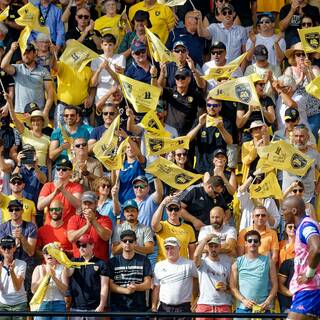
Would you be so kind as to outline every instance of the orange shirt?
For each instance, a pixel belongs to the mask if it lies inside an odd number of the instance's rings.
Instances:
[[[290,259],[295,257],[294,247],[294,243],[290,243],[286,248],[286,244],[287,246],[286,240],[281,240],[279,244],[280,251],[279,256],[279,267],[285,260]]]

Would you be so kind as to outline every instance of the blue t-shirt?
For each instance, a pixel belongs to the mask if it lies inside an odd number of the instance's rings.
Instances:
[[[158,207],[158,205],[154,200],[152,195],[149,195],[147,198],[140,202],[138,204],[139,213],[138,214],[138,221],[142,224],[146,226],[151,227],[151,223],[152,219],[154,213]]]
[[[150,68],[147,72],[143,69],[143,68],[139,66],[134,62],[132,62],[130,66],[126,69],[125,74],[126,76],[139,81],[150,84],[151,80]]]
[[[96,140],[97,141],[101,139],[99,138],[101,138],[103,134],[107,129],[104,125],[99,126],[94,128],[93,129],[90,134],[90,139]]]

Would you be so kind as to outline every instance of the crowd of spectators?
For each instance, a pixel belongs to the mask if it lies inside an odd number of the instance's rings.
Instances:
[[[194,310],[198,312],[240,312],[288,310],[292,295],[288,288],[293,272],[294,244],[294,224],[285,224],[281,216],[281,201],[272,197],[251,198],[248,186],[263,182],[266,173],[256,169],[259,158],[257,148],[278,140],[284,140],[314,161],[304,177],[285,171],[275,172],[284,197],[294,196],[304,200],[306,215],[318,222],[320,206],[320,159],[319,148],[320,100],[306,91],[306,85],[320,75],[320,53],[305,53],[297,29],[320,25],[319,0],[191,0],[182,5],[170,7],[153,0],[31,0],[39,12],[39,23],[49,27],[50,36],[32,31],[24,54],[20,52],[18,40],[23,27],[14,22],[19,16],[17,11],[29,1],[0,0],[1,12],[9,6],[9,14],[0,24],[1,93],[0,98],[0,200],[1,215],[0,232],[0,311],[24,311],[45,277],[50,274],[50,281],[39,310],[54,311],[147,311],[180,312]],[[142,117],[124,98],[117,74],[123,74],[131,78],[160,88],[161,96],[156,108],[157,117],[171,138],[186,136],[190,139],[190,149],[181,148],[161,156],[190,172],[201,174],[203,178],[184,190],[178,190],[144,170],[158,158],[146,155],[145,130],[139,123]],[[211,68],[224,66],[246,52],[247,56],[232,74],[232,79],[258,73],[254,85],[261,107],[209,97],[209,91],[228,79],[223,78],[204,80]],[[119,138],[129,140],[122,169],[109,171],[95,156],[94,147],[119,114],[120,118]],[[73,38],[100,55],[78,73],[58,58]],[[176,62],[155,63],[149,52],[145,28],[150,28],[174,55]],[[78,268],[67,268],[48,253],[47,244],[56,242],[72,261],[92,263]]]

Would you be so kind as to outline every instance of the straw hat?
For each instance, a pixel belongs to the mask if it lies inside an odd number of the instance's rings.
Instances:
[[[48,123],[48,121],[47,116],[46,118],[41,110],[34,110],[31,114],[29,118],[26,121],[26,122],[30,128],[31,124],[31,119],[34,117],[41,117],[43,120],[43,128],[47,127]]]
[[[290,47],[292,48],[286,50],[284,54],[285,54],[285,55],[288,59],[292,57],[295,53],[297,51],[304,51],[304,50],[303,46],[301,42],[299,42],[297,43]]]

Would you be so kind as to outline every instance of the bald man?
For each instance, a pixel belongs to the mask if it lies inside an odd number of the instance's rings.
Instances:
[[[293,196],[286,198],[282,205],[283,218],[286,224],[290,223],[295,225],[296,229],[295,247],[294,274],[290,284],[290,290],[293,295],[293,302],[288,315],[288,319],[293,320],[304,320],[316,318],[320,316],[320,228],[318,222],[305,215],[305,204],[303,199]]]

